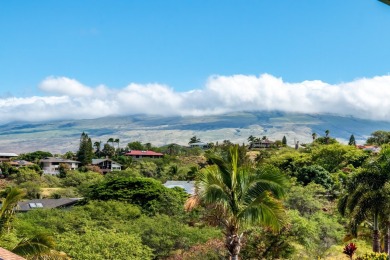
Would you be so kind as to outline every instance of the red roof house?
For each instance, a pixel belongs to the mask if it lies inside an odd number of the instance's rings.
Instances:
[[[158,153],[153,151],[144,151],[136,150],[132,150],[125,154],[126,156],[130,156],[134,159],[152,158],[162,158],[163,156],[163,154],[162,153]]]

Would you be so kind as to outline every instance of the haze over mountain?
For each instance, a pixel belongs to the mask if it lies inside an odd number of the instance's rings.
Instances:
[[[101,141],[106,142],[110,137],[119,138],[121,147],[132,141],[148,142],[158,146],[171,143],[186,145],[191,137],[195,135],[205,142],[221,142],[226,139],[236,143],[247,143],[247,138],[251,135],[259,137],[266,136],[272,140],[282,139],[285,134],[289,145],[293,145],[295,140],[301,143],[311,142],[311,133],[316,132],[320,137],[329,128],[330,135],[345,143],[353,133],[359,143],[363,143],[369,134],[376,130],[382,129],[390,130],[390,122],[377,121],[332,115],[273,112],[235,112],[221,115],[199,116],[172,116],[168,117],[144,115],[102,117],[97,119],[79,120],[62,120],[43,122],[15,122],[1,125],[0,140],[0,146],[2,151],[21,153],[39,150],[49,151],[53,153],[63,153],[67,151],[76,151],[78,147],[80,134],[84,131],[95,141]]]

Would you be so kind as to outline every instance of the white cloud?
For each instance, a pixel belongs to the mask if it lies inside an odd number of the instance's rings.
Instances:
[[[93,94],[93,89],[83,85],[77,81],[73,79],[71,79],[64,77],[49,77],[42,81],[39,87],[42,91],[55,94],[59,94],[71,96],[88,96],[92,94]]]
[[[2,116],[0,122],[6,122],[19,120],[36,121],[58,119],[71,119],[94,118],[112,115],[144,114],[165,115],[199,115],[218,114],[237,111],[254,111],[275,110],[289,112],[314,113],[327,113],[343,115],[350,115],[361,118],[390,121],[390,76],[380,76],[372,78],[363,78],[349,82],[331,85],[321,81],[305,81],[298,83],[289,83],[268,74],[257,76],[244,75],[222,76],[211,76],[203,88],[185,92],[176,92],[168,86],[159,84],[147,84],[143,85],[133,83],[121,89],[110,88],[103,85],[92,87],[86,86],[76,80],[63,77],[49,77],[43,80],[39,87],[47,96],[22,98],[0,98],[0,112]]]

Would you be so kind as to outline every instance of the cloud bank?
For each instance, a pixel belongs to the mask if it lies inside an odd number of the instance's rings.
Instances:
[[[263,74],[259,76],[244,75],[222,76],[211,76],[203,88],[185,92],[177,92],[168,86],[160,84],[139,84],[133,83],[121,89],[110,88],[103,85],[92,87],[83,84],[74,79],[63,77],[48,77],[39,84],[39,88],[46,95],[23,98],[6,98],[0,99],[0,123],[15,121],[38,121],[62,119],[88,119],[114,115],[147,114],[170,116],[175,115],[184,116],[191,115],[195,116],[220,114],[238,111],[276,111],[306,113],[327,113],[352,116],[359,118],[390,121],[390,76],[379,76],[372,78],[364,78],[340,84],[329,84],[318,80],[295,83],[285,82],[281,79],[268,74]]]

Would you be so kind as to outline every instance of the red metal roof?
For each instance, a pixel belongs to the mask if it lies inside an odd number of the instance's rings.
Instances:
[[[141,156],[163,156],[163,154],[162,153],[158,153],[153,151],[145,151],[135,150],[131,150],[131,151],[125,154],[125,155],[130,156],[138,156],[136,155]]]

